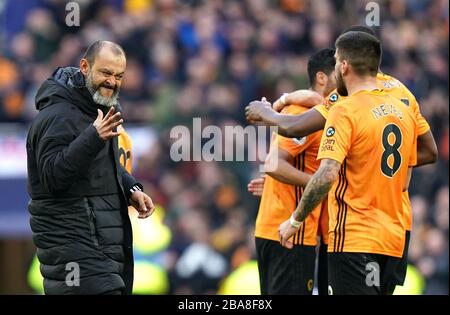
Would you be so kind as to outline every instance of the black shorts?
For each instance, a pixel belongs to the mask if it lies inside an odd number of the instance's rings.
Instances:
[[[394,278],[394,288],[392,289],[395,289],[395,285],[403,285],[406,277],[406,274],[408,262],[408,252],[410,240],[410,231],[406,231],[405,244],[402,258],[397,267]]]
[[[396,277],[396,272],[401,259],[385,255],[365,253],[354,253],[342,252],[334,253],[330,252],[328,255],[328,293],[331,295],[386,295],[391,293],[392,285]]]
[[[290,295],[311,295],[314,285],[314,274],[316,253],[315,252],[315,246],[295,245],[291,250],[281,246],[280,242],[256,237],[255,240],[260,282],[261,295],[277,295],[281,294]]]
[[[318,295],[328,295],[328,265],[327,261],[328,259],[328,255],[327,251],[328,245],[324,243],[320,243],[318,258],[318,264],[317,279]]]

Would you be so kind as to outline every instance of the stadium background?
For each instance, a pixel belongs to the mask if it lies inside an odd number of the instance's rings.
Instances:
[[[145,223],[135,224],[136,258],[138,265],[136,293],[183,294],[251,293],[257,291],[252,230],[259,202],[246,191],[247,182],[258,174],[258,164],[245,162],[171,162],[169,132],[174,125],[192,126],[192,117],[201,117],[203,125],[246,125],[243,109],[249,101],[265,96],[272,102],[284,92],[307,87],[306,61],[310,53],[332,45],[337,35],[347,26],[364,23],[366,1],[354,0],[273,0],[219,1],[133,0],[77,1],[81,6],[80,27],[68,27],[65,23],[67,1],[49,0],[0,0],[0,294],[39,293],[39,280],[33,267],[34,248],[28,223],[27,209],[25,138],[28,124],[35,115],[34,96],[38,87],[58,66],[77,65],[81,54],[90,42],[105,38],[120,43],[128,54],[127,71],[120,95],[125,117],[125,126],[133,140],[133,172],[145,185],[145,189],[159,206],[157,215]],[[420,101],[421,111],[430,123],[439,148],[439,162],[414,171],[410,192],[414,215],[414,224],[410,249],[412,292],[427,294],[448,294],[449,255],[448,250],[449,205],[448,156],[448,31],[448,0],[396,0],[392,1],[376,1],[381,7],[381,26],[376,28],[384,46],[382,70],[404,82]]]

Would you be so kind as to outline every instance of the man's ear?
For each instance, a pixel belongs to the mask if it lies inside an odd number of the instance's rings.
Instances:
[[[87,75],[89,71],[89,64],[87,60],[83,58],[80,61],[80,70],[84,76],[88,76]]]
[[[325,85],[326,83],[326,74],[324,72],[320,71],[319,70],[316,74],[316,83],[317,83],[321,85]]]
[[[342,63],[341,69],[341,73],[342,75],[346,75],[347,74],[349,70],[349,66],[350,66],[347,60],[343,60]]]

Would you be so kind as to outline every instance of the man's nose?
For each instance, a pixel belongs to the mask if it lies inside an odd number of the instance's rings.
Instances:
[[[112,87],[115,87],[116,83],[116,80],[114,76],[110,76],[112,77],[109,77],[106,81],[107,84]]]

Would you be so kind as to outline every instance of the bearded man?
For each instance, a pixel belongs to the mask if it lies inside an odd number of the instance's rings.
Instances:
[[[131,294],[133,283],[132,231],[127,206],[131,205],[137,210],[141,219],[149,217],[154,212],[154,205],[150,197],[143,192],[143,187],[119,163],[118,138],[123,129],[118,96],[126,67],[125,51],[118,44],[108,41],[97,41],[88,47],[80,62],[80,67],[59,68],[42,84],[37,93],[35,103],[39,112],[30,127],[27,139],[28,179],[30,223],[44,281],[45,294]]]

